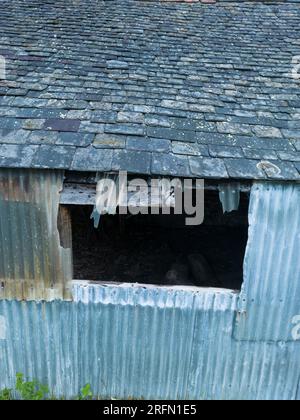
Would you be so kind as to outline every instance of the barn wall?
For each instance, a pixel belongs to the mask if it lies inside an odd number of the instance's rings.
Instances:
[[[299,213],[299,185],[261,184],[254,184],[251,195],[249,243],[245,259],[245,281],[241,295],[227,290],[203,289],[191,289],[187,290],[123,285],[105,285],[74,282],[72,288],[73,302],[58,300],[50,302],[0,300],[0,388],[13,386],[16,372],[23,372],[28,379],[36,378],[49,385],[56,395],[71,397],[86,383],[90,383],[94,393],[102,397],[114,398],[199,399],[299,399],[300,371],[300,340],[293,336],[292,318],[300,313],[299,302]]]
[[[294,317],[300,314],[300,184],[257,184],[253,186],[251,194],[249,220],[250,226],[248,244],[244,264],[244,283],[239,304],[239,311],[235,333],[236,339],[251,341],[289,341],[293,339],[291,333],[293,326],[292,322]]]
[[[2,339],[0,337],[0,387],[13,386],[16,372],[23,372],[27,378],[36,378],[50,385],[51,390],[57,395],[72,397],[87,383],[91,384],[93,392],[103,398],[208,399],[295,399],[300,373],[299,342],[287,342],[275,343],[238,341],[233,339],[233,326],[238,303],[238,295],[225,291],[201,291],[195,292],[147,289],[127,286],[122,287],[93,285],[86,286],[74,285],[74,302],[32,302],[0,301],[0,311],[2,322]]]

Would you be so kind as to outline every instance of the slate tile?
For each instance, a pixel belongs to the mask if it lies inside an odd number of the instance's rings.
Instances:
[[[210,158],[194,157],[190,157],[189,162],[192,174],[198,177],[213,178],[219,179],[220,178],[228,178],[228,174],[224,164],[223,160],[218,158]]]
[[[25,131],[23,132],[27,133],[26,143],[37,144],[35,145],[46,144],[55,144],[58,140],[59,136],[59,132],[55,132],[40,130],[36,130],[32,131]]]
[[[143,123],[144,121],[144,114],[135,112],[124,111],[120,111],[117,115],[117,122],[124,123]]]
[[[182,118],[176,117],[178,118],[170,117],[172,118],[168,118],[169,124],[170,122],[170,127],[179,130],[189,130],[196,131],[197,127],[198,129],[197,123],[198,122],[189,118]]]
[[[86,110],[80,110],[74,109],[76,110],[69,110],[66,115],[66,119],[77,120],[83,121],[86,120],[91,120],[92,116],[92,111],[90,110],[84,109]]]
[[[188,110],[191,111],[202,113],[214,113],[215,111],[215,107],[211,105],[192,104],[191,104],[188,104]]]
[[[171,142],[170,140],[160,139],[141,137],[133,137],[133,136],[127,138],[126,148],[129,150],[145,151],[152,152],[169,152],[171,148]]]
[[[264,171],[257,166],[260,161],[247,159],[224,159],[224,163],[230,177],[236,178],[259,179],[266,178]]]
[[[113,123],[117,121],[117,112],[112,111],[108,111],[102,110],[103,111],[96,110],[98,111],[92,111],[91,114],[91,122],[109,123]]]
[[[75,147],[66,147],[60,146],[54,147],[50,145],[43,145],[38,148],[34,156],[32,163],[32,167],[37,168],[46,168],[65,169],[69,169],[71,166],[76,149]]]
[[[218,122],[217,124],[217,128],[219,132],[223,134],[240,135],[251,135],[251,126],[243,124],[232,123],[226,122]]]
[[[22,120],[20,119],[5,117],[0,117],[0,130],[3,130],[3,132],[8,132],[6,133],[20,129],[22,126]]]
[[[144,136],[145,134],[145,128],[142,126],[138,124],[106,124],[104,128],[105,133],[116,134],[127,135],[140,136]]]
[[[21,129],[19,130],[12,131],[11,129],[2,128],[1,130],[0,128],[0,143],[3,144],[21,144],[26,143],[27,140],[29,136],[29,132]]]
[[[145,152],[121,150],[115,150],[114,152],[112,164],[112,170],[122,171],[126,171],[130,173],[150,174],[151,162],[151,153]]]
[[[175,140],[179,141],[190,142],[192,143],[196,141],[196,134],[194,131],[188,130],[180,130],[168,128],[164,128],[148,127],[147,130],[147,134],[149,137],[166,139],[169,140]]]
[[[262,138],[247,136],[237,136],[233,135],[217,134],[197,133],[196,141],[201,144],[206,144],[219,145],[240,147],[244,148],[257,150],[262,149],[273,151],[279,150],[286,151],[294,151],[295,149],[292,143],[285,139],[272,139]]]
[[[38,146],[27,145],[13,144],[7,144],[3,145],[0,145],[0,167],[25,168],[30,168],[32,164],[32,159],[38,148]]]
[[[217,133],[217,123],[213,122],[210,122],[199,120],[196,123],[196,131],[204,133]]]
[[[180,12],[187,7],[177,2],[175,12],[161,20],[167,6],[162,4],[152,9],[154,20],[161,23],[153,29],[149,23],[147,6],[140,4],[127,9],[120,3],[122,27],[114,27],[114,14],[121,16],[110,1],[101,12],[96,10],[93,23],[83,10],[84,4],[73,10],[68,21],[59,18],[55,26],[62,44],[73,42],[76,47],[73,51],[66,49],[53,61],[54,48],[51,42],[52,17],[49,28],[40,28],[39,8],[23,7],[23,14],[32,16],[29,30],[26,19],[18,19],[14,1],[8,2],[5,10],[9,18],[2,21],[3,30],[14,44],[28,47],[24,34],[39,33],[40,45],[33,45],[31,54],[21,54],[15,49],[0,53],[8,58],[7,86],[0,86],[0,144],[22,145],[42,144],[44,150],[59,147],[86,147],[90,152],[78,150],[78,157],[86,153],[90,161],[83,159],[80,170],[89,169],[89,164],[100,165],[93,153],[108,151],[118,147],[123,151],[147,153],[155,152],[173,171],[176,158],[181,172],[186,173],[185,164],[187,157],[200,159],[210,149],[211,161],[216,163],[221,155],[226,162],[235,157],[232,171],[248,177],[250,172],[255,173],[254,162],[269,161],[271,167],[264,167],[264,177],[293,179],[299,166],[300,138],[299,130],[300,92],[298,84],[286,75],[291,71],[290,57],[287,53],[286,35],[288,31],[290,43],[295,45],[300,18],[299,11],[288,2],[275,5],[272,14],[268,8],[257,6],[254,11],[243,1],[235,5],[237,16],[230,16],[238,33],[247,30],[249,44],[243,44],[237,36],[232,43],[232,33],[221,25],[210,24],[228,19],[228,10],[223,7],[199,8],[192,5],[188,14]],[[79,28],[83,25],[85,29],[74,34],[67,30],[77,15],[81,17]],[[197,40],[204,36],[208,29],[211,36],[205,39],[206,46],[198,42],[188,44],[191,34],[197,34]],[[269,39],[267,54],[257,60],[257,52],[264,39]],[[236,167],[238,161],[250,160],[249,166],[244,166],[244,172]],[[83,37],[91,34],[87,52]],[[11,31],[17,19],[19,31],[17,35]],[[137,21],[135,16],[137,9],[141,20]],[[168,162],[172,141],[173,153]],[[46,7],[44,13],[46,18],[50,9]],[[126,158],[132,166],[135,159]],[[88,147],[95,140],[95,148]],[[242,20],[237,17],[239,13],[244,16]],[[260,25],[254,24],[259,17]],[[273,29],[278,36],[272,37]],[[22,158],[21,148],[19,162]]]
[[[103,133],[104,134],[99,134],[95,136],[93,143],[94,148],[115,149],[125,148],[126,144],[126,136],[122,135],[107,134]]]
[[[13,112],[12,116],[14,116],[20,118],[35,119],[58,118],[65,116],[67,113],[67,111],[64,112],[64,111],[56,109],[49,109],[45,108],[41,109],[35,108],[14,108],[12,110]]]
[[[173,108],[167,108],[156,106],[153,110],[154,113],[161,115],[175,117],[186,118],[187,112],[186,110],[182,110]]]
[[[261,161],[257,164],[258,168],[262,170],[269,179],[273,179],[278,180],[282,179],[289,180],[300,180],[300,177],[296,168],[293,163],[289,162],[283,162],[278,160],[276,161]]]
[[[195,137],[197,142],[200,144],[204,144],[211,145],[209,144],[220,145],[235,146],[239,146],[238,142],[236,141],[236,137],[231,135],[218,133],[213,133],[197,132]]]
[[[95,136],[94,134],[76,133],[70,132],[72,133],[66,132],[59,132],[57,136],[56,144],[59,145],[72,146],[81,147],[85,147],[92,144],[93,140],[94,140]]]
[[[223,115],[217,115],[216,113],[214,114],[206,114],[205,116],[205,120],[208,122],[226,122],[227,120],[225,116]]]
[[[300,162],[300,153],[296,152],[286,152],[280,151],[277,153],[280,159],[284,161],[296,162]]]
[[[27,119],[22,121],[22,125],[23,129],[28,130],[42,130],[44,125],[45,121],[44,119]]]
[[[127,62],[118,60],[111,60],[107,61],[107,67],[108,69],[112,69],[125,70],[129,68],[129,66]]]
[[[149,105],[141,104],[128,104],[130,103],[123,105],[123,110],[126,111],[138,112],[139,113],[150,114],[155,112],[155,107]]]
[[[111,171],[112,165],[113,151],[106,149],[97,149],[91,146],[85,148],[77,148],[73,160],[71,167],[72,170],[85,171],[88,169],[90,171]]]
[[[287,127],[286,128],[293,130],[300,130],[300,120],[291,120],[293,121],[289,121],[287,125],[289,126]]]
[[[73,100],[68,100],[65,105],[64,109],[68,109],[74,111],[83,111],[87,109],[89,104],[87,101]],[[75,91],[79,90],[77,89],[79,88],[74,88]],[[80,120],[80,117],[76,117],[75,119],[79,118]],[[71,117],[69,118],[73,118],[75,117]],[[80,115],[79,113],[78,115]]]
[[[265,139],[253,137],[254,138],[247,139],[247,140],[246,144],[243,140],[241,136],[239,139],[236,139],[241,142],[239,143],[243,143],[245,144],[242,144],[248,148],[258,149],[257,148],[267,149],[275,151],[281,150],[288,151],[293,151],[294,147],[292,143],[285,139]]]
[[[282,138],[282,136],[281,132],[278,128],[274,127],[262,126],[254,126],[252,129],[253,132],[256,136],[264,138],[274,138],[272,139],[278,138]]]
[[[165,175],[181,177],[190,177],[191,175],[189,168],[188,158],[186,156],[176,155],[172,153],[153,153],[152,160],[151,169],[151,173],[155,175]]]
[[[161,104],[161,108],[162,107],[177,109],[184,110],[188,110],[188,106],[186,102],[173,100],[162,100],[160,106]]]
[[[170,128],[171,126],[171,122],[169,118],[168,117],[164,117],[157,114],[147,114],[149,115],[145,115],[144,120],[145,120],[145,124],[150,126],[157,127],[161,127]]]
[[[46,130],[58,131],[67,132],[76,132],[79,130],[80,124],[80,120],[64,119],[55,118],[51,118],[46,120],[43,128]]]
[[[276,151],[265,149],[258,149],[246,148],[242,148],[243,152],[246,158],[257,160],[277,160],[278,158]]]
[[[300,130],[291,130],[287,129],[289,130],[282,130],[282,132],[285,138],[290,139],[300,140]]]
[[[96,123],[88,121],[82,121],[80,125],[80,128],[79,132],[85,133],[89,133],[94,134],[104,133],[104,127],[105,125],[101,123]]]
[[[75,96],[75,99],[82,101],[96,101],[94,102],[100,101],[98,102],[102,101],[103,97],[103,95],[101,94],[93,93],[89,93],[85,92],[87,93],[80,93]]]
[[[186,155],[195,156],[204,156],[208,157],[209,155],[208,151],[208,147],[204,145],[194,144],[195,143],[176,142],[172,142],[172,150],[174,154]]]
[[[239,147],[214,145],[210,145],[209,148],[209,152],[210,156],[214,157],[225,158],[243,158],[244,154],[241,148]]]

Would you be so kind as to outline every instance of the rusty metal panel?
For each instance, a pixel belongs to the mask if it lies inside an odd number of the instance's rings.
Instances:
[[[236,319],[235,337],[240,340],[261,341],[292,341],[293,319],[300,314],[300,184],[296,183],[279,184],[275,183],[256,183],[252,188],[249,213],[249,236],[244,265],[244,283],[239,302],[239,312]]]
[[[72,256],[71,249],[61,247],[57,225],[59,202],[59,193],[62,189],[63,179],[63,173],[58,171],[13,170],[1,169],[0,176],[0,299],[39,300],[66,299],[70,298],[69,283],[72,278]]]
[[[88,284],[77,282],[73,287],[74,301],[34,302],[0,301],[0,318],[2,322],[2,332],[0,336],[0,387],[13,387],[16,372],[23,372],[28,379],[35,378],[49,385],[54,394],[70,398],[78,394],[80,388],[90,382],[94,394],[102,398],[133,399],[201,399],[205,400],[234,399],[277,399],[292,400],[298,398],[297,391],[300,375],[300,342],[278,343],[235,341],[233,335],[234,319],[238,304],[238,294],[226,290],[156,288],[127,285],[112,285]]]

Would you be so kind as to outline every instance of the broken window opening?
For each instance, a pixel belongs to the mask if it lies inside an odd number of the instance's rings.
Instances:
[[[224,213],[219,197],[218,190],[205,190],[205,215],[204,224],[197,226],[186,226],[185,221],[186,215],[102,215],[100,225],[96,230],[91,216],[93,210],[92,206],[72,205],[68,206],[71,212],[74,271],[74,279],[79,280],[99,281],[106,283],[133,283],[148,284],[160,286],[183,286],[212,287],[236,290],[240,290],[243,282],[243,263],[248,235],[248,216],[249,194],[245,192],[240,192],[240,201],[238,210]]]

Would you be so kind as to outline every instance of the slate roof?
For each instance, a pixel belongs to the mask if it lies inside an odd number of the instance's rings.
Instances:
[[[1,1],[0,16],[0,53],[6,60],[6,79],[0,82],[0,167],[60,168],[81,171],[106,171],[123,169],[135,173],[216,178],[236,178],[300,180],[300,80],[292,77],[292,58],[300,54],[300,8],[298,2],[270,3],[241,1],[230,3],[222,1],[212,4],[128,0],[98,1],[79,0],[29,1]]]

